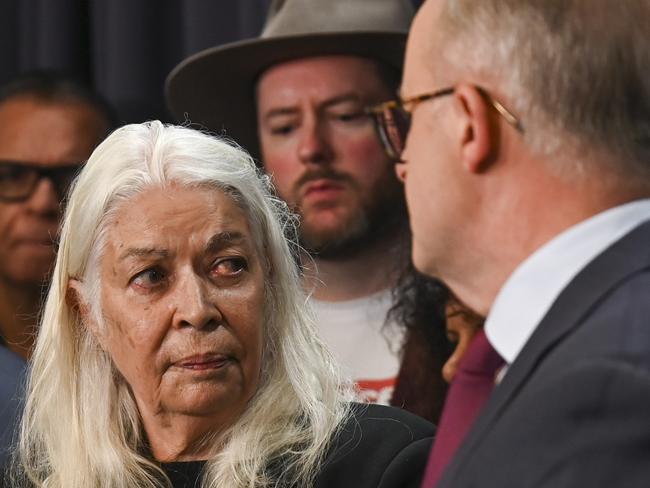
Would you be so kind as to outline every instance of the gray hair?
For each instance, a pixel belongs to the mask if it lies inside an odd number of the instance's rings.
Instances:
[[[526,130],[525,136],[535,152],[560,158],[567,147],[572,150],[566,160],[578,157],[592,147],[622,167],[610,167],[622,175],[650,179],[650,78],[648,74],[650,63],[650,2],[643,0],[613,1],[609,0],[444,0],[439,26],[444,47],[431,47],[443,51],[446,60],[452,65],[497,84],[508,99],[507,103],[521,119]]]
[[[266,258],[264,355],[260,386],[238,422],[212,442],[221,447],[208,462],[203,487],[308,486],[317,473],[330,440],[348,412],[349,389],[329,355],[316,336],[291,245],[295,235],[295,222],[284,203],[273,196],[268,177],[262,175],[246,152],[222,140],[188,128],[166,126],[156,121],[122,127],[109,136],[94,152],[73,187],[65,215],[55,270],[34,352],[21,434],[18,484],[52,487],[167,487],[168,481],[146,452],[142,423],[131,391],[107,355],[81,321],[80,313],[65,299],[70,278],[80,278],[84,284],[83,294],[93,308],[100,309],[98,269],[106,230],[114,210],[148,188],[174,184],[215,188],[228,194],[246,212],[259,253]],[[283,470],[275,474],[268,469],[281,459]]]

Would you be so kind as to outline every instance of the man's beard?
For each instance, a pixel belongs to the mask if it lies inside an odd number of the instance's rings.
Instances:
[[[337,225],[323,229],[306,219],[300,208],[296,209],[303,217],[300,228],[300,243],[305,250],[319,259],[335,261],[341,259],[349,259],[368,250],[387,240],[393,241],[400,234],[407,232],[408,220],[402,185],[397,181],[390,168],[386,172],[365,195],[361,194],[356,183],[350,177],[328,169],[305,175],[299,184],[312,180],[323,178],[340,181],[348,184],[353,189],[357,189],[357,194],[360,198],[355,200],[356,208],[342,216]]]

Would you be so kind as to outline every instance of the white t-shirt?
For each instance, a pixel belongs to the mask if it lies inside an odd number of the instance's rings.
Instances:
[[[400,350],[403,340],[404,330],[393,323],[387,323],[384,327],[386,315],[392,303],[390,289],[363,298],[341,302],[329,302],[311,299],[320,336],[342,366],[343,372],[354,380],[358,386],[363,400],[371,403],[388,404],[391,398],[400,364]]]

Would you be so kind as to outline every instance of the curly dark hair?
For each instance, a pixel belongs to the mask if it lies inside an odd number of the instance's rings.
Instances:
[[[409,256],[393,291],[393,305],[387,314],[387,320],[393,321],[406,329],[405,340],[402,350],[402,360],[391,404],[402,407],[434,422],[438,421],[443,405],[448,385],[442,377],[442,369],[452,350],[452,344],[447,340],[445,310],[451,295],[446,286],[438,280],[419,273],[414,267]]]

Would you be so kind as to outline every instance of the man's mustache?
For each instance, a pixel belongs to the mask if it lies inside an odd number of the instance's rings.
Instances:
[[[298,179],[294,186],[294,190],[297,191],[306,184],[312,181],[323,179],[342,182],[354,183],[352,177],[347,174],[326,168],[306,172]]]

